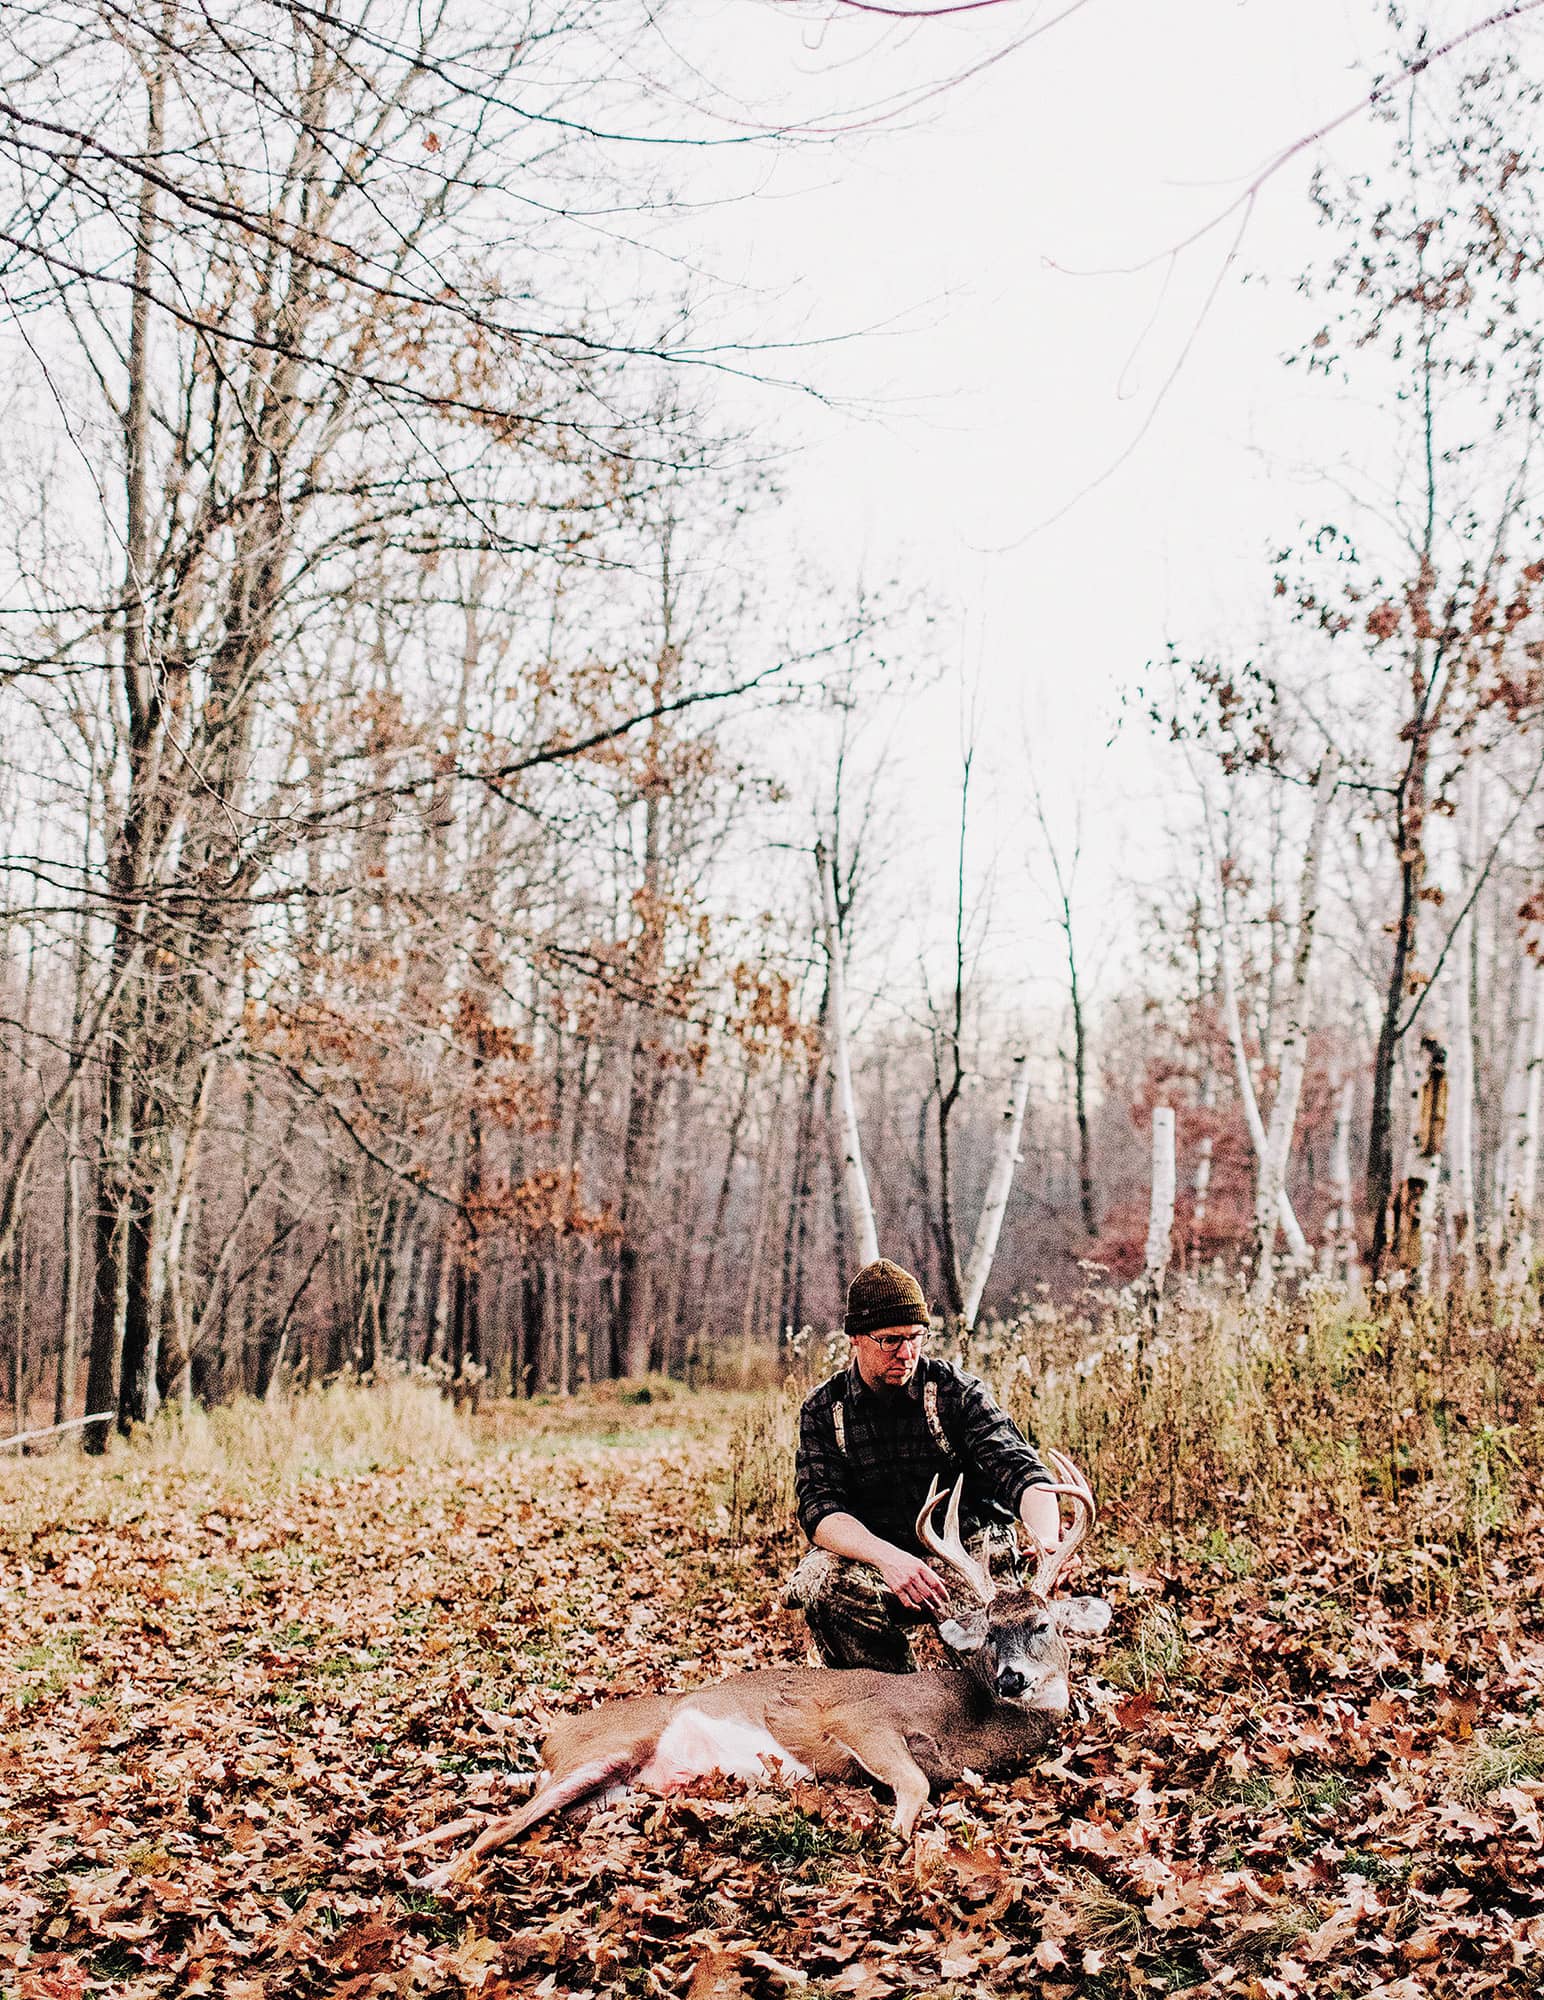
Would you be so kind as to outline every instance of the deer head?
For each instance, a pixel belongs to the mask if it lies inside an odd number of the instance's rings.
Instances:
[[[956,1481],[948,1500],[943,1535],[938,1534],[933,1518],[944,1494],[935,1479],[917,1521],[918,1538],[931,1555],[965,1586],[970,1600],[962,1614],[939,1621],[938,1633],[961,1667],[993,1701],[1034,1712],[1061,1716],[1069,1706],[1070,1637],[1102,1634],[1111,1617],[1110,1606],[1101,1599],[1087,1596],[1051,1600],[1055,1583],[1095,1519],[1095,1501],[1086,1480],[1066,1456],[1052,1450],[1048,1457],[1061,1478],[1049,1488],[1072,1502],[1073,1519],[1054,1547],[1042,1554],[1031,1588],[1000,1588],[985,1566],[964,1549],[958,1525],[963,1478]]]

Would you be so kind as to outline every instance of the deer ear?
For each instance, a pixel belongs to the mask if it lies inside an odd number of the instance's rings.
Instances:
[[[1111,1621],[1112,1608],[1105,1600],[1091,1596],[1079,1596],[1057,1600],[1052,1608],[1056,1625],[1067,1635],[1079,1637],[1096,1637],[1104,1633]]]
[[[963,1622],[949,1617],[938,1622],[939,1636],[951,1651],[962,1654],[972,1653],[979,1650],[986,1639],[988,1628],[987,1613],[983,1610],[971,1613]]]

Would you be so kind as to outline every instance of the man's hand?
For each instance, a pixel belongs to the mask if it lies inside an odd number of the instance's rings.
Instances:
[[[1020,1509],[1020,1517],[1031,1544],[1031,1553],[1037,1559],[1057,1544],[1061,1534],[1060,1505],[1058,1497],[1044,1485],[1032,1485],[1025,1490]]]
[[[843,1512],[825,1516],[816,1527],[813,1538],[817,1546],[837,1556],[867,1564],[878,1571],[888,1589],[908,1608],[944,1616],[953,1608],[947,1586],[926,1561],[873,1534],[854,1517]]]
[[[889,1590],[905,1605],[912,1609],[926,1611],[940,1616],[947,1615],[951,1608],[951,1600],[947,1588],[936,1572],[922,1559],[897,1550],[891,1559],[876,1564]]]

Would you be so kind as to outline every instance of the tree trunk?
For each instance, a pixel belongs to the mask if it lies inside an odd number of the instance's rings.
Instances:
[[[739,1158],[741,1138],[750,1100],[752,1072],[747,1060],[741,1088],[728,1133],[724,1162],[719,1181],[702,1273],[699,1282],[697,1321],[699,1339],[707,1330],[708,1318],[713,1308],[712,1293],[734,1174]]]
[[[1371,1265],[1374,1277],[1383,1277],[1395,1228],[1393,1213],[1393,1083],[1412,976],[1416,963],[1420,912],[1426,873],[1427,770],[1436,722],[1431,696],[1437,666],[1429,676],[1422,658],[1415,663],[1415,712],[1408,729],[1410,748],[1395,807],[1395,841],[1400,883],[1400,897],[1393,951],[1374,1061],[1368,1148],[1367,1199],[1373,1230]],[[1396,1255],[1393,1261],[1396,1268],[1412,1268]]]
[[[1502,1274],[1508,1283],[1520,1285],[1531,1275],[1534,1253],[1534,1231],[1539,1155],[1541,1086],[1544,1082],[1544,970],[1531,968],[1527,982],[1532,988],[1531,1003],[1520,1024],[1521,1062],[1516,1079],[1508,1147],[1505,1235]]]
[[[631,1083],[623,1153],[617,1272],[616,1332],[612,1371],[637,1380],[647,1375],[653,1359],[655,1324],[652,1258],[657,1160],[658,1103],[662,1079],[658,1055],[641,1020],[631,1058]]]
[[[663,965],[662,866],[662,799],[659,784],[651,779],[645,789],[645,847],[641,906],[642,928],[635,960],[636,983],[646,999],[636,1010],[622,1163],[613,1373],[639,1379],[647,1375],[654,1358],[655,1326],[652,1259],[655,1222],[659,1098],[662,1086],[661,1051],[655,1044],[658,1018],[651,1005]]]
[[[1266,1151],[1266,1136],[1245,1048],[1240,1013],[1227,939],[1225,902],[1219,875],[1217,886],[1219,924],[1218,933],[1218,958],[1225,1022],[1233,1055],[1241,1105],[1259,1170]],[[1279,1202],[1280,1221],[1287,1239],[1289,1254],[1301,1268],[1311,1263],[1311,1254],[1284,1187]]]
[[[831,1212],[833,1273],[838,1293],[845,1286],[851,1269],[843,1155],[836,1110],[834,1072],[828,1064],[823,1099],[823,1119]]]
[[[1098,1236],[1099,1219],[1093,1168],[1091,1130],[1087,1099],[1088,1039],[1076,960],[1070,905],[1064,897],[1064,924],[1073,1030],[1074,1103],[1077,1134],[1080,1212],[1084,1233],[1091,1240]]]
[[[129,731],[129,784],[111,869],[115,898],[114,985],[140,957],[146,913],[140,899],[157,800],[162,724],[160,697],[151,671],[146,590],[152,556],[148,480],[150,456],[150,300],[158,224],[154,179],[148,174],[141,179],[137,223],[127,391],[123,419],[126,509],[122,676]],[[124,979],[123,1004],[110,1039],[104,1084],[104,1126],[97,1196],[96,1269],[88,1408],[95,1410],[117,1404],[119,1426],[124,1429],[154,1392],[154,1376],[143,1373],[152,1338],[145,1316],[144,1190],[132,1184],[141,1120],[135,1114],[140,1084],[134,1073],[134,1051],[141,1045],[149,996]],[[149,86],[145,151],[152,160],[160,153],[164,121],[164,81],[158,69]],[[88,1450],[105,1448],[105,1426],[92,1426],[87,1435]]]
[[[1144,1283],[1155,1324],[1159,1314],[1164,1280],[1171,1254],[1176,1188],[1175,1117],[1171,1106],[1155,1106],[1152,1115],[1152,1139],[1149,1222],[1144,1257]]]
[[[158,1326],[156,1363],[158,1398],[175,1399],[186,1408],[191,1400],[191,1328],[183,1280],[184,1251],[198,1175],[198,1166],[217,1070],[213,1058],[201,1062],[192,1106],[183,1128],[168,1135],[168,1185],[164,1209],[165,1221],[157,1247],[160,1268],[156,1286],[161,1309]]]
[[[1336,1196],[1326,1226],[1325,1251],[1328,1275],[1349,1284],[1355,1284],[1359,1263],[1356,1219],[1353,1201],[1351,1166],[1351,1134],[1355,1100],[1355,1080],[1347,1076],[1338,1087],[1335,1123],[1331,1157],[1331,1181]]]
[[[1029,1093],[1029,1067],[1024,1051],[1014,1057],[1013,1076],[965,1280],[963,1315],[966,1327],[973,1327],[990,1273],[1019,1157],[1019,1146]]]
[[[1431,1189],[1439,1167],[1446,1122],[1448,1094],[1445,1050],[1432,1038],[1424,1037],[1421,1044],[1422,1065],[1412,1093],[1411,1121],[1404,1170],[1391,1205],[1388,1255],[1385,1260],[1389,1270],[1403,1272],[1418,1286],[1424,1267],[1424,1239]]]
[[[812,1063],[800,1093],[796,1121],[791,1196],[784,1234],[779,1324],[790,1337],[802,1327],[801,1277],[806,1214],[811,1190],[811,1164],[813,1152],[813,1122],[820,1065]]]
[[[78,1079],[72,1082],[67,1101],[65,1128],[65,1172],[62,1249],[64,1277],[59,1350],[55,1384],[54,1423],[62,1424],[67,1418],[76,1390],[83,1261],[81,1191],[80,1187],[82,1122],[81,1094]]]
[[[1466,1293],[1472,1285],[1475,1241],[1474,1113],[1474,1048],[1470,998],[1469,938],[1454,941],[1458,956],[1448,983],[1448,1030],[1451,1064],[1449,1164],[1453,1262],[1450,1285],[1457,1294]]]
[[[828,1054],[835,1080],[842,1133],[844,1181],[848,1207],[854,1219],[857,1236],[857,1255],[864,1266],[877,1260],[880,1255],[873,1209],[865,1172],[850,1066],[847,1030],[844,970],[831,859],[822,842],[816,849],[816,861],[821,887],[830,994],[828,1029]]]
[[[1339,758],[1332,752],[1325,755],[1315,781],[1313,810],[1301,874],[1297,930],[1290,983],[1287,995],[1287,1020],[1280,1047],[1277,1088],[1259,1162],[1254,1224],[1254,1272],[1252,1290],[1257,1301],[1269,1297],[1274,1285],[1274,1249],[1279,1217],[1287,1199],[1286,1180],[1302,1083],[1307,1061],[1311,1005],[1310,976],[1319,891],[1318,882],[1322,849],[1338,775]],[[1305,1242],[1300,1268],[1307,1263]]]
[[[511,1393],[517,1397],[529,1396],[533,1385],[532,1378],[545,1343],[549,1309],[546,1264],[536,1253],[534,1243],[527,1248],[521,1273],[519,1325],[511,1372]]]
[[[952,1190],[952,1164],[950,1148],[950,1119],[960,1091],[957,1076],[951,1088],[940,1090],[937,1095],[937,1138],[939,1158],[938,1237],[940,1271],[949,1312],[956,1319],[963,1317],[965,1298],[954,1228]]]
[[[1456,1293],[1466,1293],[1472,1285],[1476,1236],[1476,1200],[1474,1146],[1475,1056],[1471,981],[1477,913],[1471,908],[1460,922],[1449,948],[1453,963],[1447,980],[1448,1034],[1451,1062],[1451,1098],[1449,1154],[1453,1265],[1450,1284]],[[1478,758],[1472,754],[1465,771],[1462,800],[1462,863],[1459,876],[1459,895],[1468,896],[1480,868]]]
[[[1192,1181],[1192,1204],[1189,1231],[1190,1263],[1198,1263],[1208,1214],[1213,1161],[1214,1135],[1206,1130],[1199,1139]],[[1209,1062],[1200,1085],[1198,1104],[1201,1111],[1208,1114],[1214,1109],[1216,1090],[1215,1078]]]
[[[777,1092],[769,1111],[767,1140],[764,1150],[756,1221],[747,1275],[741,1325],[741,1386],[749,1382],[765,1252],[781,1169],[783,1110],[787,1072],[785,1066],[780,1073]]]

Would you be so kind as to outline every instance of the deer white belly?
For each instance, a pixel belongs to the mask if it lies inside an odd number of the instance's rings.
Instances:
[[[734,1718],[708,1715],[686,1705],[677,1710],[658,1740],[653,1757],[633,1781],[642,1788],[662,1793],[677,1789],[696,1778],[714,1773],[749,1779],[763,1779],[769,1775],[767,1760],[778,1759],[785,1777],[810,1777],[809,1768],[788,1753],[766,1729]]]

